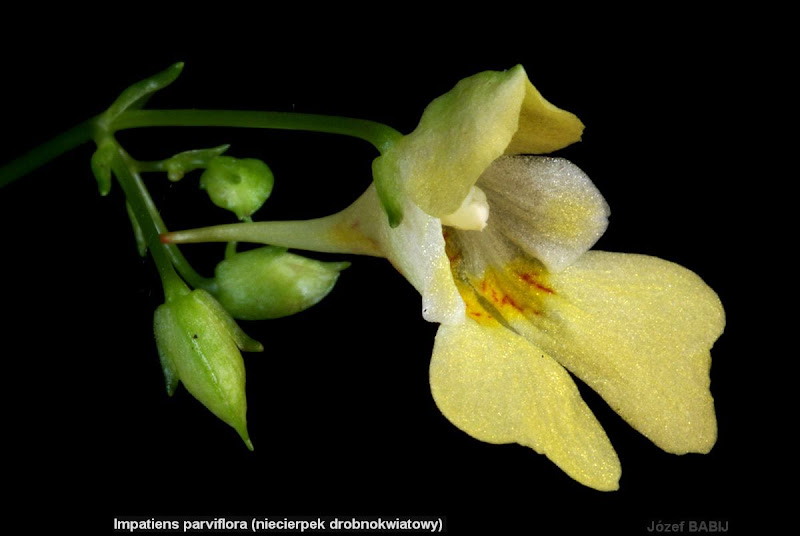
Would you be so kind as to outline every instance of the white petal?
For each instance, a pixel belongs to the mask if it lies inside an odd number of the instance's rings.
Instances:
[[[440,221],[426,214],[410,202],[405,202],[403,222],[397,227],[391,228],[384,213],[373,184],[353,205],[330,219],[335,221],[334,234],[352,233],[357,232],[376,244],[381,252],[393,265],[422,295],[422,312],[425,319],[432,322],[449,323],[462,323],[465,316],[465,307],[453,280],[449,262],[445,252],[445,245]]]
[[[609,209],[603,197],[585,173],[569,161],[562,158],[515,156],[497,159],[479,179],[478,185],[486,193],[491,210],[488,225],[498,231],[528,254],[542,262],[551,271],[561,271],[593,246],[604,232],[608,224]]]

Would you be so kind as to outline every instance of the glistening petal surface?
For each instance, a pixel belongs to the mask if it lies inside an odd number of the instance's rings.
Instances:
[[[478,185],[486,195],[490,206],[489,226],[519,247],[528,255],[540,261],[551,271],[561,270],[573,262],[596,243],[608,226],[609,208],[603,197],[585,173],[569,161],[561,158],[521,156],[499,158],[486,170],[478,181]]]
[[[579,483],[601,490],[617,490],[621,470],[617,456],[604,431],[582,399],[569,374],[549,356],[523,338],[496,323],[484,325],[468,320],[461,325],[441,325],[437,334],[430,369],[430,380],[433,396],[440,410],[455,425],[477,439],[492,443],[519,443],[545,455]]]
[[[707,453],[715,443],[717,432],[714,404],[710,391],[710,349],[724,329],[725,317],[719,298],[696,274],[676,264],[650,256],[590,251],[564,271],[548,275],[553,294],[545,299],[542,317],[532,320],[510,319],[511,325],[530,340],[544,349],[564,366],[594,389],[630,424],[667,452],[679,454],[690,452]]]

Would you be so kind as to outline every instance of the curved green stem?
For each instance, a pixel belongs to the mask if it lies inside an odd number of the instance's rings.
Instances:
[[[355,137],[369,142],[383,154],[391,148],[402,136],[400,132],[386,125],[372,121],[345,117],[287,112],[264,112],[220,110],[128,110],[119,113],[112,118],[105,113],[82,123],[0,168],[0,188],[8,184],[73,148],[91,139],[98,142],[112,138],[114,131],[132,128],[168,126],[175,127],[226,127],[278,129],[330,133]],[[399,186],[394,181],[380,173],[374,173],[374,178],[379,195],[392,227],[397,226],[402,219],[401,194]],[[162,171],[163,163],[152,162],[143,164],[142,171]],[[180,267],[181,260],[178,256],[176,266]],[[100,193],[104,193],[103,184]]]
[[[165,164],[166,160],[152,161],[143,161],[137,160],[135,165],[138,172],[166,172],[168,171]]]
[[[264,128],[331,133],[356,137],[370,143],[382,154],[386,153],[403,135],[398,131],[386,125],[372,121],[344,117],[288,112],[262,112],[219,110],[131,110],[120,114],[109,128],[116,129],[163,126]],[[373,177],[381,202],[392,228],[398,226],[403,218],[402,189],[393,176],[385,173],[373,165]]]
[[[168,301],[189,292],[188,287],[175,271],[171,260],[164,245],[160,243],[159,233],[159,226],[155,219],[150,217],[152,201],[139,175],[131,170],[126,153],[120,147],[119,155],[115,157],[111,167],[140,225],[150,252],[154,260],[164,288],[165,297]]]
[[[168,230],[138,172],[140,164],[127,154],[122,148],[118,147],[127,172],[124,177],[117,175],[127,198],[130,190],[141,200],[138,206],[132,205],[136,217],[143,229],[148,247],[152,252],[154,248],[163,249],[167,255],[170,262],[186,281],[194,288],[202,288],[210,292],[214,291],[216,283],[213,279],[204,277],[198,274],[176,246],[163,244],[160,240],[159,235],[164,233]],[[148,226],[153,228],[155,236],[151,237],[147,232],[141,220],[149,222]],[[130,188],[126,189],[123,181],[131,183],[135,189]],[[115,166],[115,174],[117,171],[117,166]]]
[[[81,123],[31,150],[8,163],[0,167],[0,188],[29,173],[65,153],[84,143],[91,141],[95,130],[96,117]]]
[[[128,110],[118,115],[110,125],[101,124],[102,115],[91,118],[29,151],[0,168],[0,187],[7,185],[64,153],[99,136],[98,129],[103,130],[103,135],[130,128],[174,126],[263,128],[320,132],[352,136],[369,142],[383,154],[402,134],[389,126],[372,121],[344,117],[284,112],[235,111],[229,110]]]
[[[228,242],[226,245],[224,256],[225,259],[229,259],[235,255],[237,252],[237,248],[238,244],[239,243],[231,241],[233,242]]]
[[[321,132],[352,136],[369,142],[383,154],[402,134],[389,126],[372,121],[345,117],[287,112],[244,111],[224,110],[130,110],[122,113],[116,118],[111,126],[112,130],[146,127],[228,127],[276,129]]]

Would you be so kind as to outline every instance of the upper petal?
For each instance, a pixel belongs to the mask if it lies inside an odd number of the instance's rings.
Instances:
[[[723,308],[716,294],[694,273],[678,265],[650,256],[590,251],[563,272],[548,274],[551,293],[546,299],[541,316],[532,323],[513,318],[510,323],[528,338],[545,349],[560,363],[598,392],[625,420],[660,447],[671,453],[708,452],[716,441],[716,421],[713,400],[709,388],[710,348],[723,331],[725,321]]]
[[[486,168],[501,155],[523,152],[539,153],[552,151],[579,140],[584,125],[573,114],[559,109],[542,98],[529,81],[523,68],[518,66],[505,72],[486,71],[462,80],[450,91],[431,102],[424,112],[417,128],[399,141],[374,163],[375,172],[383,177],[395,177],[405,188],[412,200],[427,213],[439,217],[453,213]]]
[[[490,208],[489,225],[499,231],[504,238],[511,241],[528,255],[540,261],[551,271],[558,271],[569,265],[594,245],[607,228],[609,209],[603,197],[586,174],[571,162],[561,158],[522,156],[514,156],[497,159],[479,179],[478,186],[486,193]]]
[[[573,478],[585,485],[601,490],[617,490],[621,470],[617,456],[604,431],[582,399],[574,383],[566,371],[544,352],[510,330],[496,324],[484,325],[469,320],[461,325],[442,325],[437,333],[430,369],[430,380],[433,397],[442,413],[455,425],[477,439],[492,443],[517,442],[545,455]]]

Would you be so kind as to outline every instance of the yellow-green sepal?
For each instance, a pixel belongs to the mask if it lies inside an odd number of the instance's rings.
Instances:
[[[579,140],[584,126],[575,115],[560,109],[545,100],[529,81],[523,67],[518,66],[506,71],[486,71],[461,80],[452,90],[432,101],[425,110],[418,126],[412,133],[399,140],[380,158],[382,167],[394,170],[398,181],[414,203],[427,213],[437,217],[443,217],[456,211],[482,173],[496,159],[504,154],[545,153],[559,149]]]
[[[258,350],[262,348],[260,344],[247,337],[218,303],[204,289],[194,291],[175,297],[158,307],[154,316],[154,332],[165,377],[168,395],[173,393],[180,381],[191,394],[215,415],[235,429],[249,449],[253,448],[247,429],[246,417],[245,370],[240,350]]]

